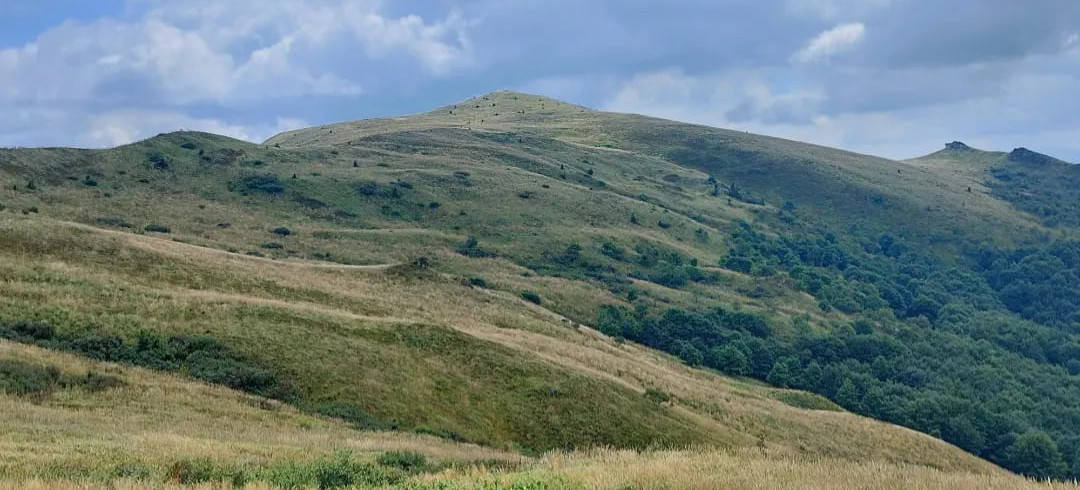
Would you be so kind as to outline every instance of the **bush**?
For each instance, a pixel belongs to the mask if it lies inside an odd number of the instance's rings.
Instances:
[[[670,401],[670,395],[663,391],[658,389],[652,388],[647,388],[645,392],[645,397],[652,402],[658,405],[662,404]]]
[[[211,460],[204,458],[188,459],[176,462],[170,468],[168,474],[168,480],[184,485],[191,485],[216,481],[223,479],[223,476]]]
[[[19,322],[10,324],[0,324],[0,337],[8,339],[16,342],[27,343],[39,343],[48,341],[54,338],[56,334],[54,328],[50,325],[46,323],[36,322]]]
[[[470,235],[462,244],[457,247],[456,251],[460,254],[469,257],[478,258],[491,257],[495,255],[494,253],[480,248],[478,244],[478,240],[474,237]]]
[[[132,224],[127,222],[120,218],[104,217],[106,218],[97,218],[96,221],[100,225],[117,227],[124,228],[133,228]]]
[[[252,175],[244,177],[229,185],[229,190],[234,191],[246,192],[244,191],[259,192],[274,195],[283,193],[285,189],[279,178],[274,174],[263,174],[259,175]]]
[[[276,242],[265,242],[260,245],[261,248],[266,249],[277,250],[284,249],[284,245],[280,243]]]
[[[414,473],[421,472],[428,468],[428,462],[426,456],[420,453],[413,451],[388,451],[379,455],[376,461],[379,465],[396,468],[409,473]]]
[[[75,385],[91,393],[95,393],[123,386],[124,382],[120,379],[116,377],[102,374],[92,371],[88,371],[86,376],[75,381]]]
[[[542,304],[542,299],[540,295],[536,292],[527,290],[520,293],[520,296],[525,300],[538,305]]]
[[[486,282],[483,278],[476,277],[472,277],[467,280],[467,284],[471,286],[482,288],[487,288],[488,284]]]
[[[156,152],[148,155],[148,162],[152,168],[160,170],[168,169],[169,165],[164,155]]]
[[[89,392],[94,393],[117,387],[123,386],[123,381],[116,377],[104,375],[91,371],[84,377],[66,375],[58,368],[54,366],[39,365],[30,363],[12,360],[0,360],[0,392],[21,396],[34,395],[42,396],[47,395],[60,388],[81,388]]]
[[[46,367],[13,360],[0,360],[0,392],[6,393],[18,396],[25,396],[35,394],[42,395],[50,393],[59,387],[62,373],[58,368],[52,366]]]
[[[354,185],[354,189],[362,195],[367,196],[371,196],[375,195],[379,191],[379,187],[377,183],[373,181],[365,181]]]
[[[83,180],[82,183],[87,186],[94,187],[98,185],[98,182],[90,176],[86,176]]]
[[[314,411],[320,414],[345,421],[360,429],[380,429],[385,428],[385,424],[381,423],[362,408],[352,403],[341,401],[331,401],[315,407]]]
[[[278,227],[271,230],[271,233],[281,236],[288,236],[294,234],[289,228],[285,227]]]
[[[149,224],[144,227],[144,231],[148,232],[169,233],[171,231],[169,227],[164,225],[156,224]]]
[[[0,323],[0,338],[76,353],[95,359],[113,362],[120,362],[165,371],[183,371],[194,378],[267,397],[288,401],[294,398],[294,389],[276,372],[258,365],[214,338],[202,336],[173,336],[166,338],[151,332],[140,332],[131,343],[119,337],[87,334],[80,336],[58,336],[45,324],[28,323],[8,324]],[[93,391],[119,386],[119,381],[91,372],[84,378],[63,381],[66,386],[74,385]]]

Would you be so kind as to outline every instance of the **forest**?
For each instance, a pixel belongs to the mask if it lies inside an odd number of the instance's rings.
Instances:
[[[597,327],[608,335],[635,341],[676,355],[687,364],[714,369],[730,375],[752,377],[779,386],[812,391],[829,398],[846,409],[938,436],[964,449],[1017,472],[1041,478],[1080,478],[1080,412],[1074,402],[1080,395],[1080,341],[1076,336],[1080,331],[1080,242],[1061,242],[1043,248],[1008,251],[974,250],[951,264],[919,253],[888,233],[860,237],[857,233],[837,234],[822,228],[792,226],[792,233],[772,238],[741,221],[732,230],[730,251],[721,266],[756,276],[786,275],[817,300],[821,309],[846,312],[853,321],[814,329],[807,317],[796,318],[790,325],[774,325],[763,315],[718,307],[690,311],[674,308],[654,312],[641,303],[635,308],[603,306],[598,313]]]

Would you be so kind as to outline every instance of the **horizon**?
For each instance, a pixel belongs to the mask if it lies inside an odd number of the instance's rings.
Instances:
[[[248,143],[259,145],[265,144],[276,136],[294,131],[300,131],[321,126],[328,126],[366,120],[405,117],[421,115],[449,105],[458,104],[465,101],[501,93],[512,93],[545,98],[562,103],[580,106],[592,111],[607,112],[602,110],[591,108],[575,102],[557,99],[543,94],[522,92],[506,89],[481,93],[459,100],[433,107],[429,110],[404,114],[393,114],[361,119],[334,121],[316,125],[286,130],[273,134],[261,140],[250,140],[204,130],[185,128],[180,128],[151,135],[132,141],[111,146],[98,147],[44,146],[24,146],[8,147],[16,149],[49,148],[70,148],[92,150],[113,148],[136,144],[162,136],[177,133],[199,133],[222,137],[230,138]],[[966,150],[1006,154],[1018,150],[1027,150],[1042,154],[1043,153],[1021,146],[1010,149],[983,148],[971,146],[962,141],[954,140],[943,144],[938,148],[924,154],[895,160],[915,159],[932,155],[941,151],[950,150],[949,146],[956,143],[962,144]],[[764,136],[777,137],[797,142],[810,143],[778,136],[761,134]],[[647,114],[613,112],[617,114],[627,114],[654,117]],[[696,124],[692,122],[673,120],[672,121],[688,124]],[[1067,163],[1076,164],[1080,163],[1061,160]],[[851,151],[844,148],[836,148],[842,150]],[[869,156],[880,156],[866,153]],[[1053,154],[1048,156],[1056,158]]]
[[[172,4],[158,0],[112,0],[87,4],[70,0],[14,1],[0,31],[0,147],[112,147],[183,129],[209,132],[257,143],[283,131],[347,121],[414,114],[499,89],[533,93],[604,111],[632,113],[783,138],[895,159],[928,155],[954,140],[994,152],[1023,147],[1070,162],[1080,162],[1080,99],[1072,95],[1080,85],[1080,4],[1063,0],[1042,0],[1021,5],[994,0],[965,0],[952,8],[965,16],[943,15],[936,3],[917,0],[786,0],[756,6],[688,0],[676,6],[599,0],[575,5],[575,16],[567,17],[561,2],[521,2],[511,6],[488,0],[360,2],[334,0],[214,3],[207,0]]]

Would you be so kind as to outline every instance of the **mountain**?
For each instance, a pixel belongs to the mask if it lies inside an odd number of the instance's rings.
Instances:
[[[0,401],[22,418],[0,424],[8,434],[4,478],[158,479],[249,478],[282,484],[287,473],[310,485],[327,474],[368,483],[445,482],[469,487],[470,478],[544,479],[592,488],[587,472],[639,467],[656,472],[618,471],[609,478],[612,488],[676,478],[690,486],[710,487],[687,466],[681,477],[658,470],[674,459],[711,467],[769,468],[823,486],[836,485],[821,472],[848,470],[850,488],[900,484],[879,475],[916,474],[928,485],[1016,488],[1026,483],[994,465],[1032,476],[1066,478],[1080,470],[1078,299],[1075,166],[1028,155],[984,152],[956,145],[918,160],[895,161],[769,137],[632,115],[605,113],[525,93],[496,92],[420,115],[343,123],[284,133],[260,145],[197,132],[177,132],[109,150],[2,149],[0,159],[0,347],[15,361],[0,366]],[[60,443],[67,450],[42,454],[41,446]],[[1048,220],[1040,209],[1059,199]],[[1038,185],[1055,185],[1049,198]]]

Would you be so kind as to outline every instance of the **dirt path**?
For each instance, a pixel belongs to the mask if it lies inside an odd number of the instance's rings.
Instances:
[[[248,262],[262,262],[276,265],[280,265],[320,269],[382,271],[401,264],[400,262],[368,265],[352,265],[293,259],[287,260],[280,260],[264,257],[253,256],[204,246],[181,242],[163,238],[101,228],[90,225],[74,222],[57,220],[57,222],[78,229],[119,237],[131,245],[146,250],[189,258],[197,258],[208,255],[215,255]]]

